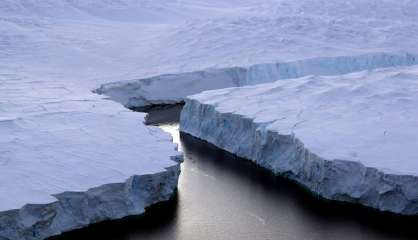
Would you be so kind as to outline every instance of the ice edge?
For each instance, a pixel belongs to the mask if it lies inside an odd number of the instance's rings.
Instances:
[[[167,74],[141,79],[123,81],[104,84],[93,92],[108,96],[113,100],[120,103],[128,108],[142,108],[154,105],[175,104],[183,102],[187,96],[199,93],[203,91],[232,87],[236,87],[276,81],[276,80],[297,78],[310,75],[338,75],[381,68],[418,65],[418,56],[407,53],[370,53],[361,55],[353,56],[321,57],[288,62],[283,62],[259,64],[245,67],[235,67],[204,69],[199,71],[171,74]]]
[[[177,188],[178,179],[180,174],[180,161],[179,156],[174,156],[170,158],[178,164],[167,168],[165,171],[153,174],[137,175],[132,176],[123,183],[113,183],[107,184],[90,189],[85,192],[73,192],[69,191],[54,195],[57,201],[47,204],[28,204],[19,209],[6,211],[0,213],[0,226],[5,226],[0,228],[0,239],[38,240],[61,234],[61,233],[85,227],[91,224],[107,220],[113,220],[122,218],[131,215],[136,215],[143,214],[146,208],[156,203],[169,200],[173,195]]]
[[[204,104],[192,98],[186,99],[186,104],[181,115],[180,126],[180,131],[184,132],[208,142],[239,157],[248,159],[278,175],[294,180],[312,192],[326,199],[355,203],[380,210],[405,215],[418,215],[418,177],[410,175],[399,175],[386,173],[375,168],[368,167],[359,162],[340,160],[328,160],[316,155],[306,148],[303,143],[293,135],[282,135],[276,131],[267,130],[262,123],[256,123],[251,119],[235,113],[219,113],[213,105]]]

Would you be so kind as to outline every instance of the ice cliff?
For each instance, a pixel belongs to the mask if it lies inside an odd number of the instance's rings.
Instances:
[[[410,54],[393,54],[377,53],[355,56],[347,56],[323,58],[316,58],[290,62],[266,64],[258,64],[247,67],[237,67],[213,69],[207,69],[199,71],[175,74],[170,74],[135,80],[116,82],[103,85],[98,89],[95,92],[109,96],[113,100],[119,102],[129,108],[142,108],[160,104],[174,104],[182,102],[188,96],[207,90],[219,89],[229,87],[235,87],[270,82],[282,79],[290,79],[310,75],[337,75],[366,70],[371,70],[379,68],[414,65],[418,64],[418,57]]]
[[[416,67],[388,69],[356,73],[334,77],[309,76],[289,81],[280,81],[252,86],[208,91],[187,98],[181,117],[180,130],[202,139],[238,156],[250,160],[274,173],[291,179],[317,194],[327,199],[357,203],[380,210],[409,215],[418,214],[418,154],[415,150],[418,145],[418,111],[416,107],[418,103],[418,72]]]

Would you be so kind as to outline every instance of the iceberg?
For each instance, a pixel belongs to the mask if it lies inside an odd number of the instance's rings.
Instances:
[[[361,72],[337,76],[308,76],[287,81],[279,81],[257,85],[208,91],[188,97],[181,115],[180,130],[243,158],[250,160],[276,174],[293,180],[318,195],[326,199],[355,203],[384,211],[408,215],[418,215],[418,154],[415,149],[418,145],[418,111],[416,107],[418,103],[418,68],[414,67],[392,68]]]

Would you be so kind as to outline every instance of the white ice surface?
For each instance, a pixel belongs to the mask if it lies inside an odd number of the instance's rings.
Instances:
[[[301,141],[308,150],[321,158],[329,160],[343,160],[359,162],[368,167],[372,167],[386,173],[418,175],[418,134],[418,71],[415,67],[405,68],[377,70],[372,72],[362,72],[334,77],[310,76],[290,81],[280,81],[252,86],[209,91],[189,97],[200,104],[212,106],[220,115],[232,114],[251,121],[281,135],[292,135]],[[194,116],[184,116],[190,119]]]
[[[161,74],[189,72],[211,67],[249,66],[254,64],[288,62],[319,57],[354,56],[372,53],[404,53],[417,54],[418,18],[418,4],[415,0],[390,1],[370,0],[333,1],[291,0],[186,0],[178,1],[144,0],[139,1],[127,0],[109,1],[83,0],[5,0],[0,2],[0,64],[25,66],[19,70],[36,74],[54,75],[56,81],[60,80],[78,82],[90,89],[95,89],[104,83],[133,79],[140,79]]]

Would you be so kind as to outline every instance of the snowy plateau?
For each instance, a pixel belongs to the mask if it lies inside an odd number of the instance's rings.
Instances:
[[[132,112],[126,108],[140,108],[160,104],[187,103],[181,121],[183,130],[236,154],[253,160],[277,173],[290,177],[326,198],[360,203],[369,206],[402,214],[417,214],[416,191],[417,157],[413,150],[417,145],[417,112],[412,106],[417,104],[418,2],[414,0],[335,0],[86,0],[0,0],[0,239],[41,239],[100,221],[143,213],[147,206],[169,199],[176,190],[181,158],[169,136],[158,129],[144,125],[145,114]],[[244,143],[234,139],[224,146],[225,136],[235,123],[241,132],[231,132],[231,136],[238,134],[248,140]],[[229,88],[192,97],[186,96],[220,88]],[[290,163],[302,150],[307,156]],[[282,156],[277,150],[287,151]],[[239,110],[248,104],[246,111]]]

